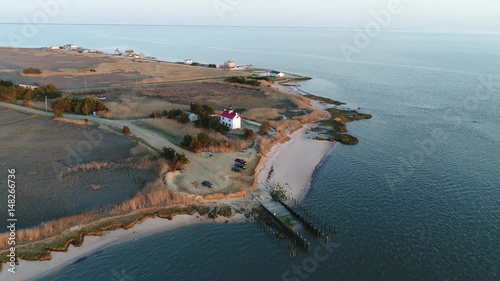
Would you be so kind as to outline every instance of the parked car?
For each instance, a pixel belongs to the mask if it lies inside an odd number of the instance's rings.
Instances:
[[[237,172],[242,172],[243,170],[243,169],[235,165],[235,166],[232,167],[232,171]]]
[[[233,165],[242,169],[246,169],[246,165],[239,163],[235,163],[235,165]]]
[[[205,181],[202,182],[202,185],[206,187],[211,188],[213,187],[213,184],[210,182],[205,180]]]
[[[242,159],[237,158],[236,160],[235,158],[235,162],[238,163],[245,165],[247,165],[247,161],[246,161]]]

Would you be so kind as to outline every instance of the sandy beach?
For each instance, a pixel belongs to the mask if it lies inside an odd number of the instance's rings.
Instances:
[[[105,232],[103,236],[99,237],[91,236],[85,237],[85,241],[81,247],[70,246],[67,252],[51,252],[52,258],[50,261],[28,261],[20,260],[20,264],[16,268],[16,275],[7,271],[8,265],[4,263],[4,267],[0,274],[0,280],[24,281],[31,280],[45,276],[95,252],[118,243],[123,243],[131,239],[138,239],[142,237],[161,232],[172,230],[177,228],[189,226],[198,223],[225,223],[225,220],[232,223],[245,222],[245,217],[239,214],[231,218],[221,218],[217,220],[209,220],[205,217],[199,217],[197,213],[193,215],[177,215],[171,220],[158,218],[152,219],[148,219],[128,230],[121,229]]]
[[[270,183],[279,182],[288,184],[290,196],[301,201],[307,193],[310,187],[312,177],[316,169],[328,155],[334,147],[335,143],[327,141],[319,141],[313,139],[314,135],[309,130],[316,125],[310,124],[291,134],[289,142],[275,146],[269,153],[259,169],[259,179],[258,177],[259,188],[264,188]]]

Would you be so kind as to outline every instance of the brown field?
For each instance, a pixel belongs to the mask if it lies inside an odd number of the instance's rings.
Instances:
[[[130,139],[99,129],[100,135],[95,135],[97,127],[76,125],[39,117],[27,119],[32,116],[0,108],[0,127],[2,140],[0,144],[0,166],[16,170],[18,202],[16,206],[17,216],[23,219],[18,222],[18,227],[23,228],[34,226],[46,221],[79,214],[84,211],[122,202],[131,198],[149,182],[157,179],[158,173],[152,167],[140,166],[145,157],[149,157],[149,152]],[[77,169],[68,172],[68,168],[88,163],[86,169]],[[0,197],[7,197],[7,189],[0,189]],[[102,167],[102,163],[108,163],[108,167]],[[100,188],[93,188],[92,184]]]
[[[85,79],[89,88],[100,88],[147,83],[162,83],[167,82],[211,79],[239,75],[250,75],[245,72],[230,72],[225,70],[181,65],[153,60],[134,59],[101,54],[81,54],[75,51],[53,51],[45,49],[28,49],[0,48],[0,67],[1,79],[24,83],[53,84],[64,90],[85,89]],[[22,75],[22,70],[29,67],[39,68],[43,73],[39,75]],[[93,68],[96,72],[89,72]]]

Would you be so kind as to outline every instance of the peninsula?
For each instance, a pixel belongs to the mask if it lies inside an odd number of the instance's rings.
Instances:
[[[0,122],[2,141],[0,145],[0,161],[5,167],[16,170],[18,179],[16,192],[22,200],[16,206],[16,213],[20,220],[16,230],[15,258],[10,257],[9,232],[0,233],[0,263],[3,269],[18,266],[23,269],[23,278],[30,278],[64,264],[98,248],[131,236],[211,220],[221,223],[251,221],[257,217],[259,205],[257,198],[271,198],[272,185],[286,182],[288,199],[301,200],[307,191],[314,171],[336,143],[357,144],[359,139],[346,134],[346,123],[372,117],[346,108],[340,102],[302,92],[296,83],[310,78],[278,71],[237,65],[230,60],[222,65],[197,63],[193,60],[177,63],[161,61],[154,58],[120,53],[109,54],[83,49],[59,48],[21,49],[0,48]],[[71,245],[82,248],[63,255],[52,253],[69,251]],[[28,262],[53,260],[43,265]],[[147,218],[166,218],[173,221],[151,220]],[[105,236],[98,239],[85,236]],[[0,195],[6,198],[5,188]]]

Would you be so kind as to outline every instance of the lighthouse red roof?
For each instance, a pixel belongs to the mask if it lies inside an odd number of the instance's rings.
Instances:
[[[231,120],[235,119],[238,115],[238,114],[233,111],[225,110],[224,111],[221,115],[223,117],[227,118]]]

